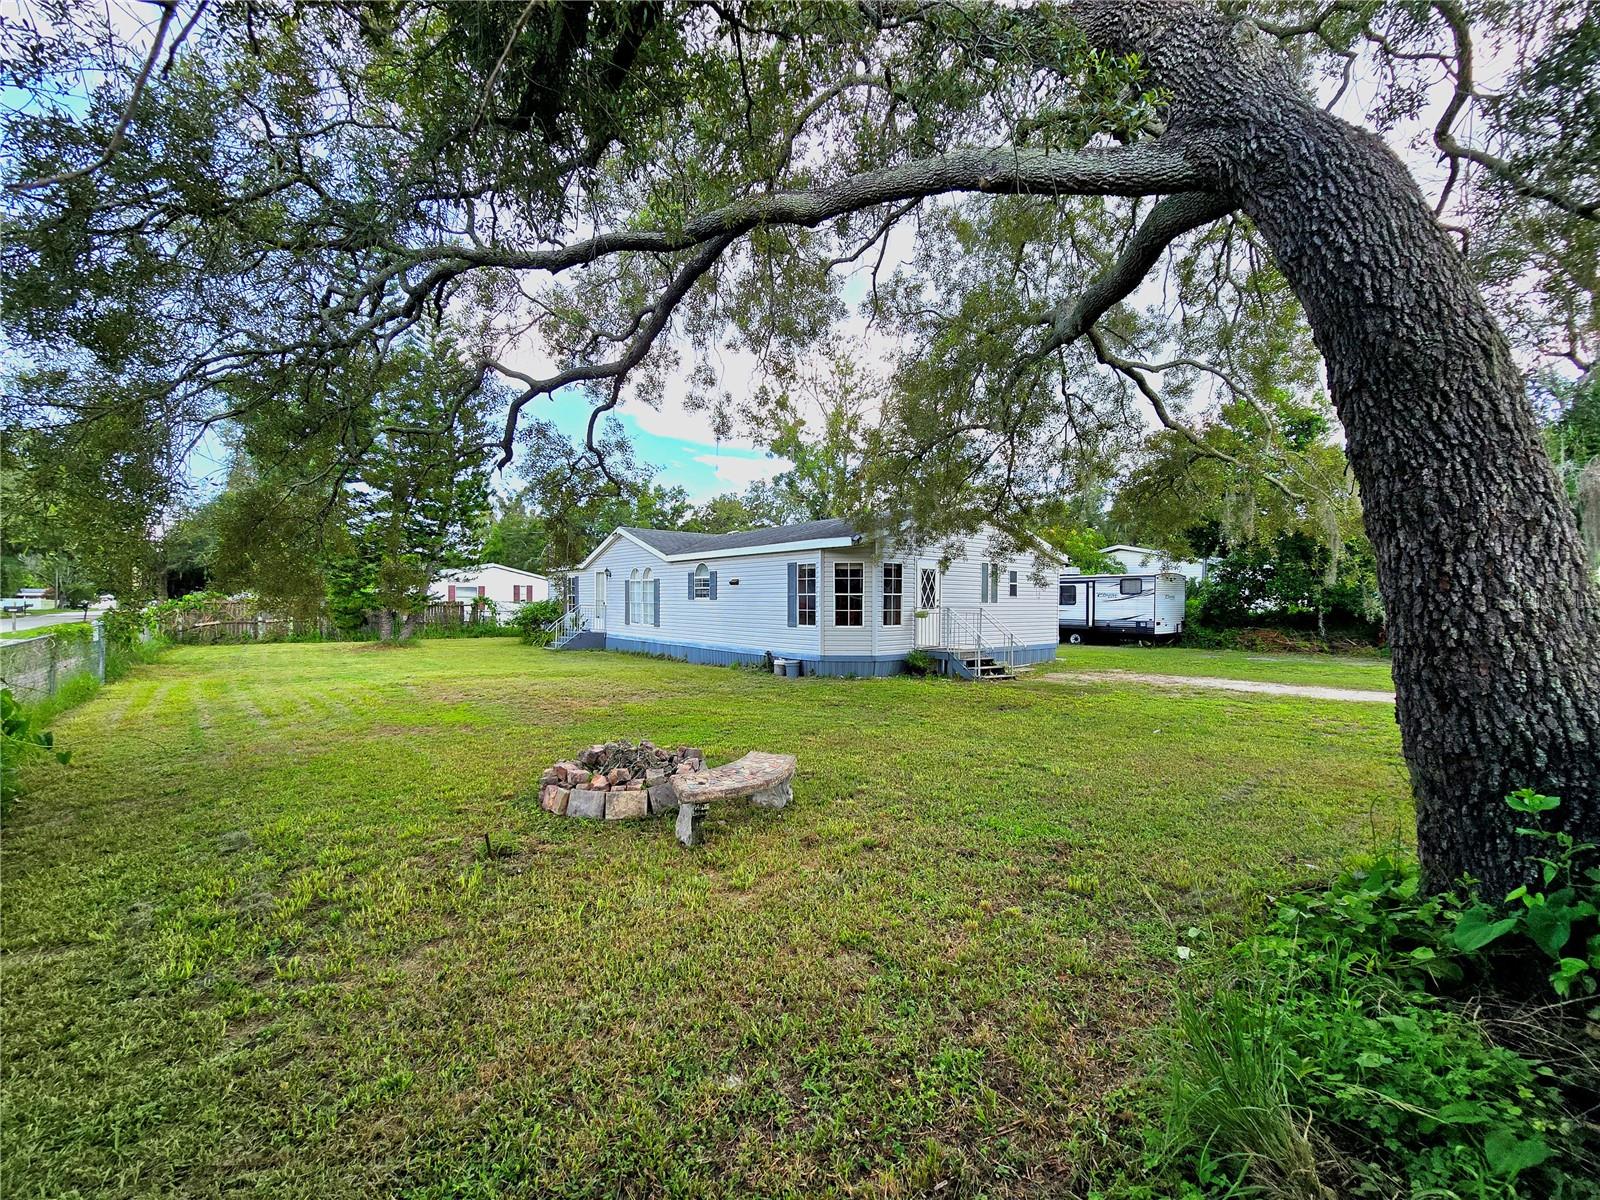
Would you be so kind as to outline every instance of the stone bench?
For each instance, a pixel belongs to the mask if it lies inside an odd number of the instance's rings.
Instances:
[[[796,770],[796,758],[792,755],[751,752],[737,760],[717,768],[673,776],[670,782],[679,805],[676,829],[678,839],[684,846],[694,846],[697,840],[697,826],[709,804],[750,796],[756,806],[772,809],[782,809],[792,796],[791,782]]]

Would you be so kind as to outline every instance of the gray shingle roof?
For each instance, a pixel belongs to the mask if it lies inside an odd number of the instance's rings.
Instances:
[[[772,545],[821,540],[855,538],[856,531],[849,522],[839,519],[828,519],[722,534],[716,534],[650,529],[635,527],[620,527],[626,532],[665,556],[670,556],[742,549],[755,549]]]

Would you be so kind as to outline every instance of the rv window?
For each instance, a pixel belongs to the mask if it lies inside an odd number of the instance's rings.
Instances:
[[[835,594],[834,609],[836,626],[862,626],[864,613],[864,566],[860,563],[836,563],[835,568]]]
[[[1120,593],[1123,595],[1139,595],[1143,593],[1142,581],[1137,578],[1124,578],[1120,580]]]
[[[1061,584],[1059,602],[1060,606],[1075,606],[1078,601],[1076,584]]]

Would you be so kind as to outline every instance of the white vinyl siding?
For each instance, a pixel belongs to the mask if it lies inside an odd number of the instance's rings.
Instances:
[[[818,628],[792,627],[787,624],[788,564],[797,561],[819,566],[819,551],[716,559],[717,580],[714,597],[689,600],[690,578],[698,561],[668,562],[625,538],[618,538],[579,575],[579,606],[593,613],[596,571],[611,569],[605,632],[609,638],[744,651],[758,654],[765,651],[791,656],[817,656]],[[624,624],[624,587],[636,567],[642,576],[646,568],[659,583],[659,625],[643,623],[637,614],[631,624]]]

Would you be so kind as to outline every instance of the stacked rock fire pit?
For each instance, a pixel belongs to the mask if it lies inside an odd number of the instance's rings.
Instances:
[[[541,774],[540,805],[554,815],[613,820],[638,819],[678,809],[678,799],[671,781],[674,775],[690,775],[705,769],[701,750],[683,745],[670,750],[643,739],[636,745],[625,740],[587,747],[573,759],[556,763]]]

